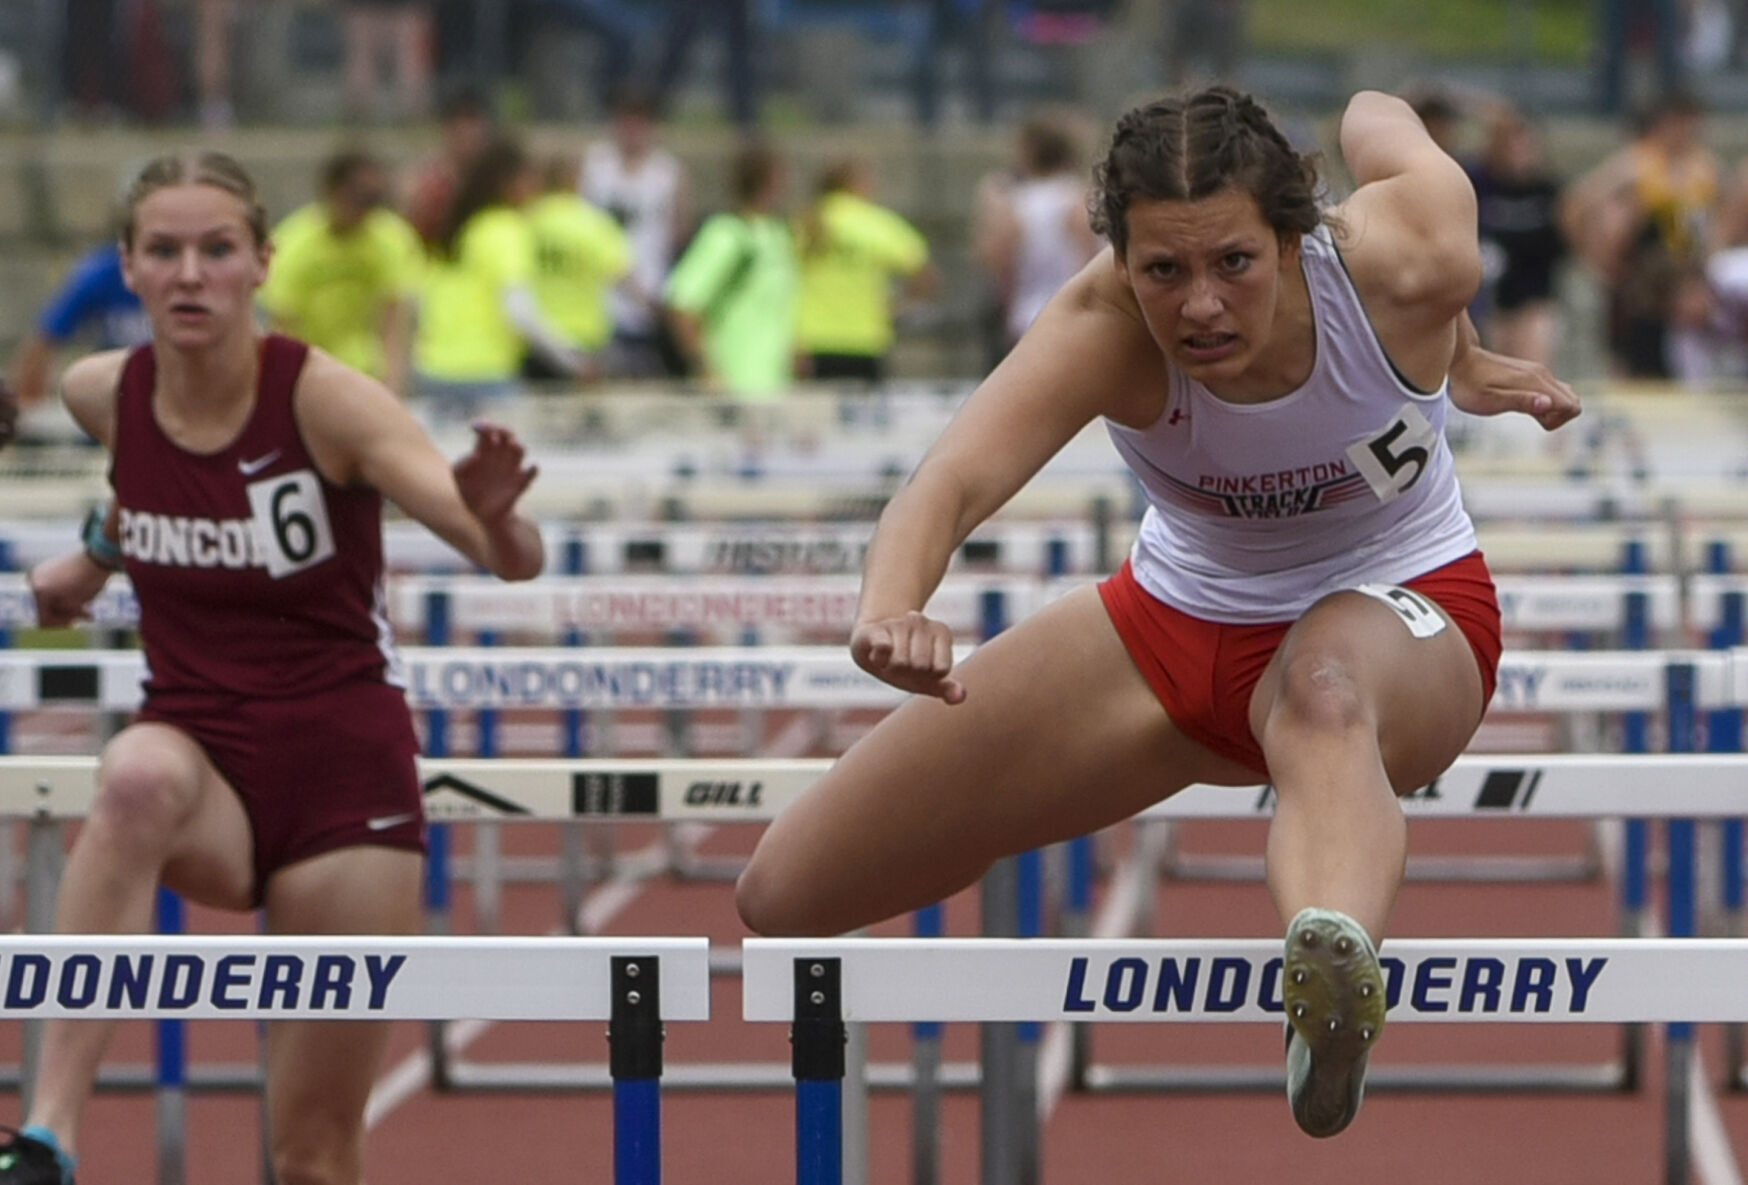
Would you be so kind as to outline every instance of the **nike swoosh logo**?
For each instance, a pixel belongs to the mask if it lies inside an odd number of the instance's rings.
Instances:
[[[239,460],[238,467],[241,474],[245,476],[252,476],[277,460],[282,454],[283,449],[277,449],[255,460]]]
[[[374,832],[386,830],[414,820],[418,817],[416,812],[407,812],[393,815],[371,818],[366,821],[367,829]]]

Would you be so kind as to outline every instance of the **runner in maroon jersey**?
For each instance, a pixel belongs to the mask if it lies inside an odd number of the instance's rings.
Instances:
[[[399,680],[382,594],[381,499],[385,496],[481,566],[508,580],[537,576],[545,560],[538,529],[514,508],[535,474],[508,430],[480,425],[474,451],[451,468],[400,403],[379,383],[296,341],[256,335],[251,304],[269,264],[266,221],[248,176],[230,159],[213,153],[153,161],[131,188],[123,240],[126,277],[151,315],[152,345],[87,357],[66,372],[63,397],[77,421],[111,452],[115,504],[87,530],[84,548],[37,565],[30,578],[44,626],[76,619],[113,571],[124,566],[138,594],[148,675],[143,712],[103,750],[96,802],[71,852],[58,903],[57,930],[74,933],[146,931],[160,882],[201,903],[238,910],[262,906],[272,933],[412,934],[419,930],[423,829],[414,732]],[[285,1182],[355,1185],[362,1179],[363,1112],[388,1029],[354,1022],[280,1022],[269,1028],[267,1074],[275,1177]],[[89,1095],[112,1025],[83,1020],[50,1024],[28,1125],[0,1150],[0,1182],[70,1183],[81,1106]]]

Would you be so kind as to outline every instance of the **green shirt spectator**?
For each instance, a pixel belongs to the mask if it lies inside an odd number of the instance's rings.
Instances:
[[[734,213],[719,213],[706,220],[670,274],[664,292],[674,333],[689,363],[709,385],[750,401],[775,400],[788,392],[793,380],[794,311],[797,281],[795,250],[787,225],[777,214],[786,179],[781,161],[764,145],[750,144],[741,148],[732,161],[730,188],[735,200]]]
[[[612,334],[612,322],[608,306],[608,293],[631,266],[630,240],[612,216],[578,197],[574,188],[542,194],[527,209],[535,247],[534,291],[542,312],[556,328],[581,349],[595,351],[606,345]]]
[[[669,277],[665,294],[672,308],[698,318],[703,330],[703,367],[707,376],[732,394],[751,400],[773,399],[787,392],[793,380],[793,327],[797,278],[793,244],[785,222],[770,215],[715,214],[705,222]]]

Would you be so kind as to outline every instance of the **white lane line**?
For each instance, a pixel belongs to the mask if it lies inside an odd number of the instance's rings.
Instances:
[[[1133,849],[1110,877],[1108,890],[1098,908],[1089,937],[1096,939],[1120,938],[1134,934],[1137,921],[1145,915],[1150,896],[1157,888],[1157,870],[1167,842],[1168,828],[1151,824],[1135,825]],[[1037,1075],[1037,1109],[1040,1124],[1046,1122],[1066,1092],[1072,1072],[1072,1025],[1058,1021],[1047,1025],[1039,1047]]]
[[[1687,1140],[1690,1166],[1702,1185],[1743,1185],[1743,1180],[1707,1073],[1704,1068],[1702,1051],[1696,1038],[1693,1044],[1690,1066]],[[1653,910],[1646,910],[1640,932],[1643,938],[1663,937],[1662,918]],[[1648,1057],[1662,1050],[1667,1026],[1657,1025],[1651,1030],[1658,1040],[1645,1052]]]
[[[645,883],[666,868],[668,853],[667,845],[659,840],[618,859],[613,877],[587,895],[579,908],[579,933],[597,933],[636,899]],[[407,1056],[377,1079],[366,1107],[366,1130],[372,1130],[399,1107],[431,1085],[432,1065],[429,1050],[423,1047]],[[451,1056],[458,1056],[492,1027],[493,1021],[467,1020],[446,1025],[445,1048]],[[547,933],[554,936],[562,932],[554,928]]]
[[[1744,1185],[1709,1077],[1704,1068],[1702,1054],[1696,1043],[1690,1065],[1689,1153],[1691,1165],[1702,1185]]]
[[[637,898],[646,882],[666,869],[670,853],[668,842],[660,840],[616,860],[614,876],[587,894],[578,911],[577,932],[587,934],[599,933]],[[429,1051],[422,1047],[386,1071],[374,1085],[366,1110],[366,1130],[373,1129],[394,1110],[426,1088],[431,1082],[432,1065]],[[805,714],[789,721],[762,747],[776,756],[802,756],[811,751],[818,731],[818,721]],[[490,1021],[462,1021],[447,1026],[445,1048],[451,1056],[458,1056],[492,1026]],[[696,847],[715,829],[710,824],[682,823],[675,826],[675,836],[683,846]]]

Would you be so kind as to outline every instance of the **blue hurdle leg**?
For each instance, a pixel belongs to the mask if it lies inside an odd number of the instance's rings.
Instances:
[[[156,1070],[155,1089],[158,1185],[181,1185],[185,1177],[186,1115],[186,1056],[185,1021],[162,1018],[156,1022]],[[183,903],[176,894],[161,888],[157,896],[158,931],[163,934],[182,934],[185,925]]]
[[[660,1079],[663,1068],[659,960],[652,956],[617,956],[611,959],[612,1003],[608,1036],[610,1047],[610,1071],[613,1082],[614,1158],[614,1185],[659,1185],[661,1178]]]
[[[792,1075],[796,1083],[797,1185],[843,1185],[843,1119],[842,1096],[847,1032],[842,1019],[840,960],[833,958],[794,960],[794,1020],[792,1026]]]

